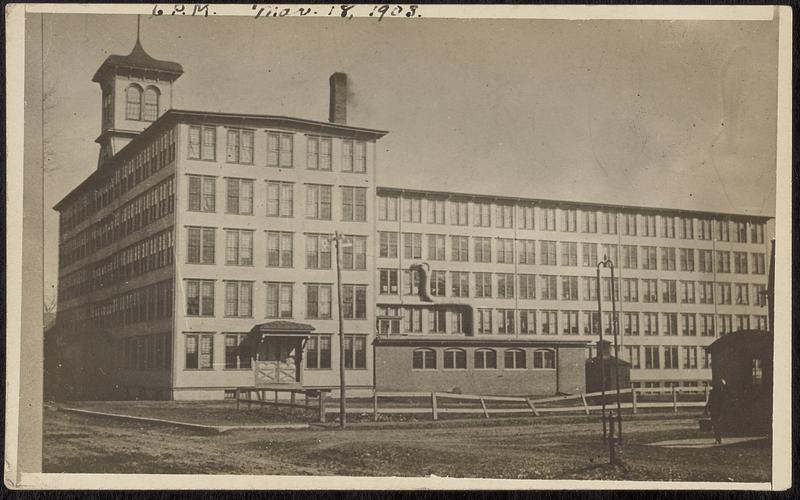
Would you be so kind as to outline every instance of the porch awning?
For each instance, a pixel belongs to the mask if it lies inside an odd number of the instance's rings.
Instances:
[[[255,325],[250,331],[247,336],[238,347],[239,356],[252,356],[256,347],[262,340],[266,336],[278,338],[281,337],[291,337],[304,339],[309,337],[310,333],[315,330],[313,326],[306,324],[289,321],[279,320]]]

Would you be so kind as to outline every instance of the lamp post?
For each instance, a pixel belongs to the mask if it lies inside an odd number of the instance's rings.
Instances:
[[[622,443],[622,424],[621,397],[618,364],[619,356],[618,321],[616,310],[616,294],[614,268],[614,263],[604,254],[603,260],[598,263],[597,268],[598,294],[598,314],[601,315],[600,277],[600,267],[609,268],[611,276],[610,289],[612,308],[612,317],[609,325],[612,331],[614,342],[614,376],[616,393],[617,413],[616,419],[617,427],[617,442]],[[604,440],[606,437],[605,406],[605,369],[604,371],[605,360],[601,355],[601,368],[603,408],[603,419]],[[610,462],[615,463],[616,459],[614,438],[613,419],[609,422],[610,430],[609,448],[610,450]],[[602,318],[599,318],[600,322],[600,342],[602,347],[603,342],[602,333],[603,333]]]
[[[338,326],[339,324],[339,363],[340,385],[340,429],[346,428],[346,397],[345,364],[344,333],[342,310],[341,266],[340,250],[346,238],[341,233],[337,231],[331,239],[336,242],[336,264],[337,286]],[[343,245],[348,246],[347,241]]]

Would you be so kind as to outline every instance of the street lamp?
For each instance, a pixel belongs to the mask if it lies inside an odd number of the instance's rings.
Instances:
[[[614,340],[614,375],[616,392],[617,414],[617,442],[622,443],[622,419],[620,386],[618,365],[619,359],[618,320],[616,312],[616,295],[614,269],[614,263],[605,254],[602,261],[597,263],[597,283],[598,317],[600,332],[600,349],[603,349],[602,301],[600,290],[600,267],[610,268],[611,279],[610,288],[612,308],[612,314],[610,325]],[[601,388],[603,429],[603,437],[609,441],[610,459],[613,464],[615,460],[613,418],[609,423],[610,436],[606,434],[605,396],[605,361],[602,351],[599,356],[601,364],[601,374],[602,384]]]
[[[339,363],[340,385],[340,428],[344,429],[346,426],[346,394],[345,371],[344,329],[343,327],[342,304],[341,271],[341,265],[340,250],[342,246],[348,247],[352,245],[343,234],[337,231],[331,239],[336,242],[336,263],[337,285],[338,322],[339,326]]]

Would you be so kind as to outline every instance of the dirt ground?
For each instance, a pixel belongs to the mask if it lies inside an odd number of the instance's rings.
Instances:
[[[622,453],[626,468],[607,467],[608,450],[599,437],[600,423],[597,417],[546,417],[509,425],[473,425],[468,422],[439,424],[421,428],[386,428],[387,424],[355,424],[347,430],[314,426],[305,430],[276,430],[236,431],[215,435],[203,435],[169,426],[128,422],[99,417],[70,414],[51,409],[45,412],[44,472],[348,475],[363,476],[436,476],[526,479],[605,479],[703,481],[768,481],[770,477],[770,446],[767,440],[705,449],[667,449],[646,444],[671,439],[710,437],[697,431],[697,415],[648,415],[624,422],[625,441]]]

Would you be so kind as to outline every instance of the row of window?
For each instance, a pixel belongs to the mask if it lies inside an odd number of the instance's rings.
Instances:
[[[186,299],[186,315],[191,316],[215,316],[215,294],[216,282],[212,280],[199,280],[189,279],[185,281]],[[254,317],[253,304],[254,281],[223,281],[225,297],[224,310],[224,317]],[[294,292],[294,282],[265,282],[266,305],[264,318],[292,318],[295,313],[293,304]],[[332,319],[332,311],[333,285],[322,283],[305,283],[305,319]],[[347,319],[366,319],[367,301],[367,285],[351,284],[342,284],[342,318]]]
[[[60,228],[62,234],[86,220],[91,215],[120,197],[175,160],[175,137],[173,128],[169,128],[155,137],[152,141],[141,146],[130,155],[121,165],[108,167],[112,169],[101,185],[84,193],[61,211]]]
[[[197,333],[185,333],[184,336],[185,370],[213,370],[217,368],[214,356],[215,334],[207,332]],[[314,335],[309,337],[305,345],[305,368],[309,370],[331,370],[331,335]],[[224,357],[221,367],[226,370],[247,369],[252,369],[252,360],[250,356],[240,354],[239,347],[246,337],[246,333],[226,333],[222,334],[224,345]],[[344,335],[344,364],[346,369],[357,370],[362,370],[366,369],[367,344],[365,335]]]
[[[133,199],[110,214],[59,245],[59,266],[64,267],[74,263],[101,249],[121,240],[131,234],[140,230],[174,212],[174,177],[171,176]]]
[[[728,241],[748,243],[748,225],[750,230],[749,240],[753,243],[764,243],[764,227],[762,223],[723,220],[713,220],[690,217],[645,215],[582,209],[553,208],[542,205],[482,202],[463,199],[423,198],[404,198],[388,195],[378,195],[378,220],[416,223],[466,225],[485,227],[514,228],[516,219],[516,228],[548,231],[576,232],[626,235],[689,239]]]
[[[255,130],[226,127],[225,131],[226,143],[226,163],[254,164],[254,150]],[[265,164],[270,167],[293,168],[295,153],[295,134],[267,131],[266,136],[267,156]],[[217,127],[205,126],[189,126],[188,158],[209,161],[217,161]],[[329,137],[308,135],[306,143],[306,168],[310,170],[331,171],[333,166],[332,158],[333,138]],[[344,172],[365,173],[367,167],[366,142],[362,141],[341,139],[340,171]]]
[[[431,334],[451,334],[460,335],[474,333],[480,335],[500,334],[505,335],[519,334],[528,335],[598,335],[600,330],[598,311],[517,309],[505,308],[477,308],[474,313],[473,324],[469,324],[469,317],[462,309],[432,308],[421,306],[383,306],[377,307],[378,330],[381,335],[426,333]],[[767,330],[767,315],[751,315],[716,314],[705,313],[649,312],[621,312],[618,316],[620,334],[627,336],[699,336],[713,337],[753,327],[763,330]],[[612,335],[612,313],[606,310],[601,318],[604,335]]]
[[[475,237],[449,235],[450,260],[459,262],[496,263],[537,265],[550,265],[596,267],[600,259],[607,256],[617,268],[650,270],[730,273],[731,269],[739,274],[765,274],[765,255],[760,253],[734,252],[684,248],[568,242],[525,240],[507,238]],[[425,259],[433,261],[447,261],[447,236],[439,234],[405,233],[379,231],[379,257],[396,258],[400,256],[400,246],[402,242],[402,258],[407,259]]]
[[[598,282],[595,276],[576,276],[454,271],[433,270],[429,272],[428,291],[431,296],[519,299],[526,300],[537,300],[595,301],[598,297]],[[618,278],[614,284],[610,277],[602,277],[600,283],[601,299],[610,302],[613,288],[614,300],[618,301],[621,295],[623,302],[670,303],[698,304],[714,304],[715,282],[707,281],[668,280],[629,278]],[[401,290],[404,296],[418,296],[425,285],[422,272],[417,269],[378,269],[379,291],[380,295],[399,295]],[[716,282],[717,303],[724,305],[749,305],[752,290],[752,304],[760,306],[766,305],[766,286],[759,284]]]
[[[171,337],[170,333],[125,338],[118,342],[116,366],[125,370],[166,370],[171,368],[171,352],[172,346]]]
[[[241,178],[225,178],[225,214],[254,215],[254,180]],[[217,212],[217,178],[213,176],[188,175],[188,210],[212,213]],[[294,217],[294,182],[268,181],[266,183],[266,207],[265,214],[270,217]],[[309,219],[332,220],[332,212],[334,186],[323,184],[305,184],[305,217]],[[341,220],[362,222],[367,220],[367,188],[340,186]]]
[[[159,103],[160,93],[159,89],[151,85],[144,89],[140,85],[133,83],[128,86],[126,90],[126,99],[125,116],[127,120],[148,121],[154,121],[158,118],[159,112]]]
[[[624,359],[630,362],[632,369],[711,369],[711,356],[707,346],[624,346]],[[642,350],[644,359],[642,361]]]
[[[115,253],[107,258],[83,268],[60,279],[58,292],[59,300],[66,300],[113,285],[128,281],[138,276],[172,265],[174,258],[174,234],[173,229],[169,228],[146,238]]]
[[[113,328],[137,323],[145,321],[149,321],[173,317],[173,294],[174,286],[173,279],[163,281],[122,293],[110,298],[95,303],[90,306],[88,318],[92,325],[102,328]]]
[[[439,363],[439,354],[437,350],[426,348],[419,348],[412,351],[412,370],[437,370],[439,366],[446,370],[464,370],[468,369],[489,370],[499,369],[510,370],[522,370],[527,369],[529,365],[528,361],[529,357],[526,350],[515,348],[502,351],[503,364],[501,368],[498,364],[498,354],[496,350],[488,348],[481,348],[473,350],[472,363],[468,366],[468,358],[466,349],[452,348],[443,349],[441,353],[441,365]],[[556,360],[555,351],[551,349],[533,349],[532,354],[532,369],[554,370],[556,366]]]

